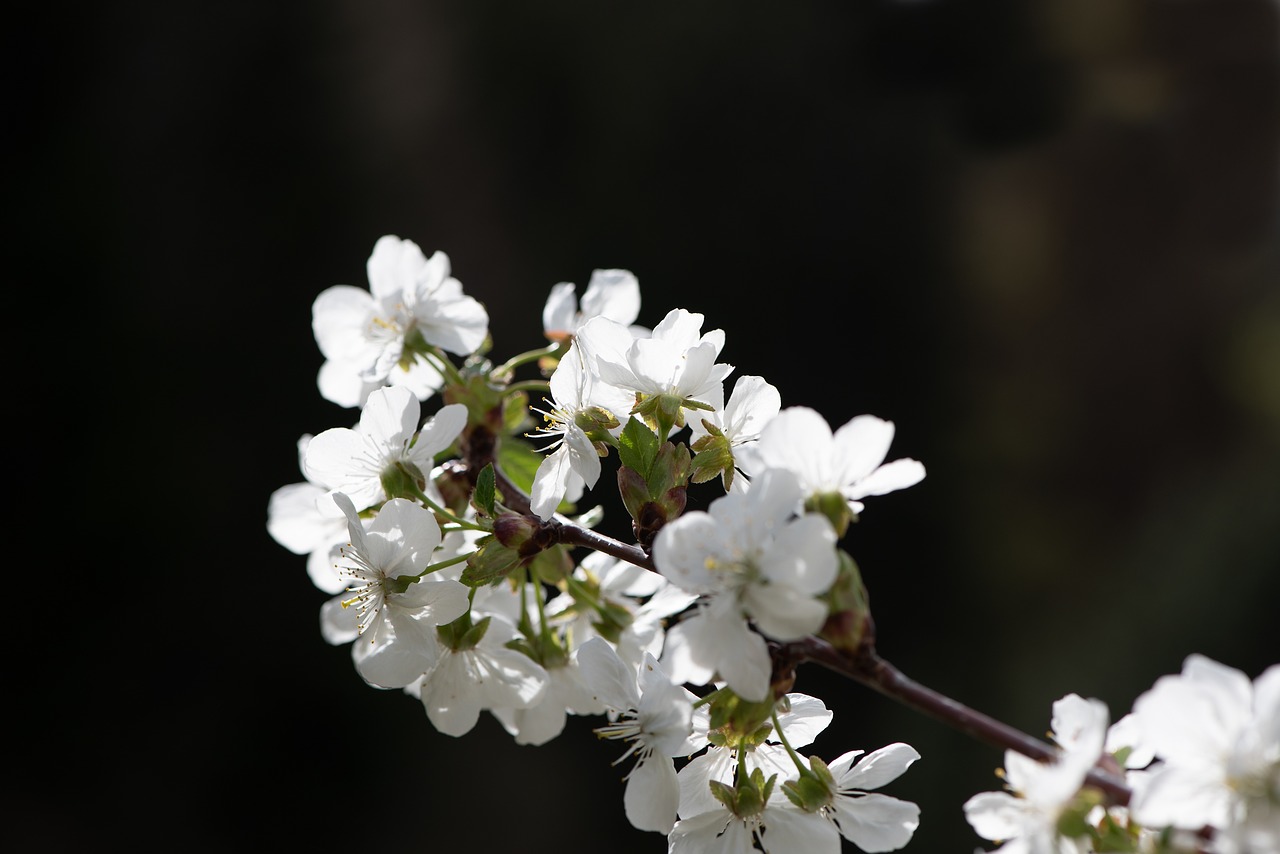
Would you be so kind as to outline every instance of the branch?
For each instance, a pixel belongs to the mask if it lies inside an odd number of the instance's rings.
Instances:
[[[776,654],[782,659],[797,663],[805,661],[814,662],[875,690],[910,708],[928,715],[977,740],[997,748],[1013,750],[1038,761],[1055,761],[1059,754],[1054,747],[1019,730],[956,701],[909,678],[893,665],[879,656],[872,643],[864,643],[853,656],[844,656],[828,642],[815,637],[781,645]],[[1098,767],[1088,773],[1087,782],[1105,793],[1114,804],[1124,805],[1130,801],[1131,789],[1114,773]]]
[[[492,464],[495,476],[495,485],[503,497],[503,503],[507,508],[524,515],[532,515],[529,497],[507,476],[497,462],[491,435],[480,432],[480,428],[474,428],[463,451],[466,461],[461,467],[474,488],[475,479],[486,464]],[[562,516],[556,516],[553,523],[558,530],[557,541],[565,544],[590,548],[655,572],[656,568],[649,554],[638,546],[625,543],[575,523]]]

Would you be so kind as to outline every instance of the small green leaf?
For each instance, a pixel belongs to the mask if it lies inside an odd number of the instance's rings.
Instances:
[[[659,448],[658,437],[639,419],[630,417],[619,438],[619,454],[622,465],[640,474],[642,478],[647,478]]]
[[[473,505],[481,512],[490,517],[495,516],[495,499],[496,493],[494,469],[492,463],[485,465],[478,475],[475,489],[472,499]]]

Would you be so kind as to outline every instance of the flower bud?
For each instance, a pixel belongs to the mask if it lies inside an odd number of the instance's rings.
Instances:
[[[830,643],[837,649],[850,654],[857,651],[864,641],[870,639],[871,619],[868,596],[856,562],[844,550],[838,550],[839,565],[836,580],[825,597],[828,603],[828,617],[818,635]]]

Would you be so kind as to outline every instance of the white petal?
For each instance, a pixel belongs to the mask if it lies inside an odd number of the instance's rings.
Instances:
[[[399,238],[393,235],[383,235],[377,242],[366,264],[366,273],[372,294],[380,298],[394,296],[412,287],[417,276],[428,263],[420,247],[413,241]]]
[[[768,694],[772,669],[770,656],[764,638],[750,629],[745,619],[730,617],[705,626],[706,630],[693,639],[694,645],[703,644],[716,661],[716,669],[720,676],[739,697],[749,702],[763,701]]]
[[[962,806],[966,819],[976,833],[983,838],[994,841],[1006,840],[1018,837],[1024,832],[1029,806],[1027,801],[1004,792],[983,792],[973,796]]]
[[[338,427],[325,430],[315,436],[307,447],[305,469],[310,480],[332,484],[350,497],[360,510],[384,500],[385,495],[378,477],[378,469],[369,461],[368,442],[360,433],[349,428]]]
[[[833,468],[833,438],[829,425],[820,413],[808,407],[790,407],[782,410],[762,429],[758,450],[763,465],[781,467],[796,473],[805,491],[834,490],[840,486]]]
[[[403,616],[400,620],[384,619],[376,623],[375,632],[367,631],[352,644],[353,659],[360,675],[371,684],[385,688],[402,688],[414,682],[433,666],[439,655],[439,646],[434,637],[434,627],[418,626]]]
[[[1209,764],[1214,758],[1227,755],[1239,730],[1240,712],[1229,708],[1232,698],[1217,691],[1212,685],[1195,682],[1180,675],[1168,675],[1158,678],[1154,685],[1135,700],[1133,710],[1150,747],[1159,757],[1171,762],[1195,766]]]
[[[879,794],[869,794],[854,798],[838,796],[832,802],[832,810],[841,834],[864,851],[873,853],[897,850],[905,846],[910,840],[919,824],[919,808],[916,804]]]
[[[466,426],[468,417],[467,408],[464,404],[449,404],[441,408],[424,424],[419,432],[412,448],[411,457],[425,472],[430,470],[433,465],[433,457],[451,446]]]
[[[371,546],[379,540],[393,547],[386,554],[368,555],[377,561],[373,564],[393,578],[407,574],[416,576],[427,567],[435,550],[440,544],[442,536],[440,526],[433,513],[413,501],[397,498],[384,503],[366,529]]]
[[[638,829],[666,834],[671,831],[676,821],[680,790],[672,758],[650,754],[638,761],[627,777],[624,799],[625,814],[632,825]]]
[[[707,512],[694,510],[687,512],[661,528],[653,544],[653,559],[660,573],[672,583],[684,590],[696,593],[711,593],[720,590],[720,579],[707,568],[707,559],[711,554],[707,544],[717,542],[720,534],[718,521]]]
[[[633,323],[638,316],[641,305],[641,297],[637,278],[629,271],[621,269],[596,269],[593,273],[582,298],[582,313],[584,317],[604,316],[624,325]]]
[[[413,611],[415,616],[431,627],[444,625],[462,616],[468,609],[470,588],[454,579],[433,579],[429,578],[410,584],[405,593],[389,595],[388,600],[395,607]]]
[[[519,709],[531,707],[540,701],[548,688],[549,677],[544,668],[522,652],[500,646],[488,646],[482,640],[482,646],[477,648],[477,684],[484,707],[509,706]]]
[[[752,837],[743,822],[721,806],[713,810],[677,822],[668,837],[668,854],[748,854],[752,849]]]
[[[1254,720],[1259,723],[1263,740],[1273,745],[1280,745],[1280,663],[1267,668],[1254,682]]]
[[[568,282],[561,282],[553,286],[543,307],[542,318],[544,333],[549,337],[573,334],[577,310],[575,284]]]
[[[639,708],[640,700],[636,673],[626,665],[607,641],[598,636],[590,638],[579,647],[574,654],[582,679],[595,698],[608,707],[618,711],[633,710]]]
[[[446,651],[422,683],[421,696],[428,718],[441,733],[457,737],[464,735],[472,730],[478,720],[481,708],[478,694],[468,670],[465,657],[471,653],[458,653]]]
[[[1230,791],[1223,782],[1191,769],[1165,766],[1151,773],[1143,786],[1135,790],[1131,811],[1135,820],[1142,824],[1153,827],[1171,826],[1194,831],[1206,825],[1224,827],[1230,824]]]
[[[734,443],[757,437],[763,428],[780,410],[780,394],[777,388],[758,376],[740,376],[736,381],[724,411],[724,431]]]
[[[360,431],[370,443],[377,447],[383,460],[400,458],[417,428],[421,409],[419,401],[409,390],[399,387],[384,387],[371,393],[360,416]]]
[[[717,809],[721,804],[711,792],[710,782],[714,780],[728,784],[732,783],[735,765],[731,751],[721,748],[710,748],[705,754],[693,758],[677,773],[680,791],[679,817],[686,818]]]
[[[704,685],[709,684],[715,677],[715,669],[711,662],[697,657],[701,652],[695,648],[690,635],[690,628],[696,633],[697,627],[693,624],[702,618],[697,615],[685,619],[667,631],[661,660],[664,668],[671,678],[681,684]]]
[[[320,613],[321,633],[324,640],[331,645],[339,645],[352,642],[359,636],[357,625],[358,615],[355,608],[343,608],[341,602],[345,597],[337,596],[322,604]]]
[[[790,707],[789,711],[778,714],[778,721],[788,741],[793,748],[803,747],[812,743],[820,733],[824,731],[833,720],[833,713],[820,698],[793,691],[786,696]],[[777,738],[771,737],[771,742]]]
[[[1066,751],[1087,756],[1090,764],[1096,761],[1103,747],[1109,722],[1109,710],[1101,700],[1083,698],[1073,692],[1054,702],[1051,726],[1055,741]]]
[[[300,482],[278,488],[271,494],[268,504],[267,532],[281,545],[296,555],[307,554],[319,547],[334,541],[335,520],[321,515],[316,508],[316,500],[327,491],[313,483]],[[340,538],[345,534],[345,525],[338,524],[337,531]]]
[[[837,536],[828,519],[821,514],[809,513],[787,523],[777,531],[773,540],[760,559],[762,572],[772,581],[782,583],[812,595],[825,593],[835,580],[838,568],[838,558],[835,547]]]
[[[914,459],[902,458],[880,466],[871,473],[857,481],[852,487],[843,490],[844,497],[854,500],[869,496],[882,495],[912,486],[925,478],[925,467]]]
[[[818,631],[826,620],[828,609],[826,603],[785,583],[775,584],[751,584],[744,590],[742,598],[743,608],[763,634],[776,640],[785,641],[797,640]]]
[[[895,431],[893,423],[871,415],[861,415],[852,419],[834,432],[835,457],[841,484],[852,484],[871,474],[885,459]]]
[[[797,851],[806,854],[839,854],[841,848],[839,834],[831,822],[819,814],[805,812],[789,805],[776,808],[768,808],[764,814],[761,838],[763,848],[766,854],[792,854]],[[870,848],[865,850],[890,850]]]
[[[867,791],[879,788],[902,775],[921,756],[914,748],[904,743],[895,743],[879,749],[869,754],[854,766],[836,778],[839,791],[855,790]]]
[[[530,511],[544,521],[550,519],[565,496],[572,470],[569,447],[564,443],[541,460],[535,473],[530,496]]]

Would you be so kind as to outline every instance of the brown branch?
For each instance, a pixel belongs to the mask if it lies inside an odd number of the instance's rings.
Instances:
[[[479,428],[474,428],[464,448],[466,461],[462,466],[473,487],[476,476],[485,465],[492,464],[495,476],[495,486],[502,496],[504,506],[518,514],[531,515],[530,499],[505,473],[497,463],[493,451],[494,445]],[[562,518],[553,519],[554,525],[558,530],[557,539],[561,543],[593,549],[655,572],[656,568],[648,552],[636,545],[628,544]]]
[[[796,663],[807,661],[816,663],[875,690],[908,707],[932,717],[977,740],[994,747],[1012,750],[1041,762],[1056,760],[1058,752],[1053,746],[910,679],[893,665],[879,656],[872,643],[864,644],[853,657],[843,655],[827,641],[813,637],[782,645],[779,655]],[[1114,773],[1095,767],[1088,773],[1087,782],[1102,791],[1114,804],[1125,805],[1130,801],[1131,789]]]

